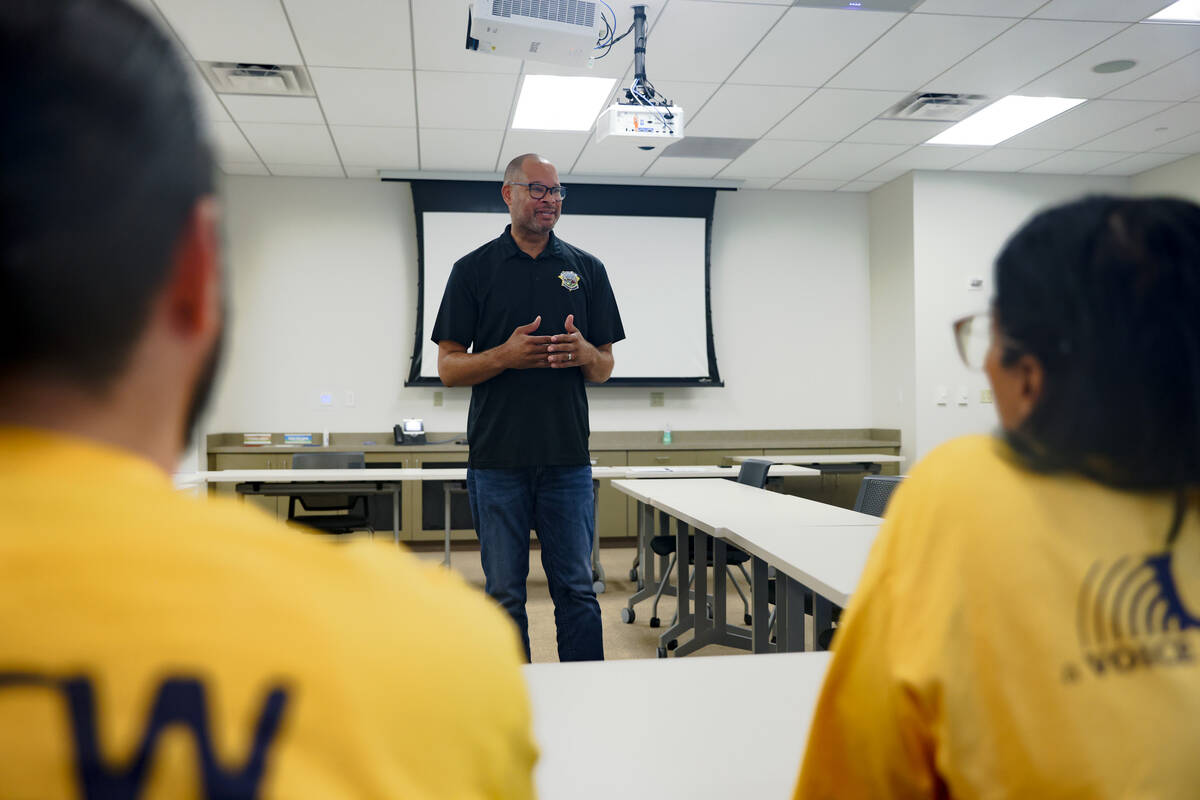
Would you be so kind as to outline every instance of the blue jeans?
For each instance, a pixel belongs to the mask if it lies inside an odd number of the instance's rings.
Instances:
[[[559,661],[603,660],[601,616],[593,585],[591,554],[594,525],[594,500],[590,466],[572,467],[531,467],[496,469],[468,469],[467,484],[472,514],[479,539],[487,594],[501,604],[517,625],[528,660],[530,655],[526,606],[526,585],[529,568],[530,530],[535,530],[541,545],[541,556],[555,610]]]

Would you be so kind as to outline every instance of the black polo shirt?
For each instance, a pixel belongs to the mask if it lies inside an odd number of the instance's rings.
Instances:
[[[511,224],[503,234],[454,263],[431,335],[433,342],[454,341],[480,353],[506,342],[516,327],[528,324],[541,315],[541,326],[533,335],[564,334],[567,314],[574,314],[574,324],[587,341],[596,347],[625,339],[615,298],[602,261],[550,234],[548,244],[536,260],[519,249],[511,233]],[[590,430],[584,377],[581,368],[547,368],[509,369],[473,387],[468,421],[469,465],[478,468],[505,468],[527,466],[569,466],[590,464],[588,446]]]

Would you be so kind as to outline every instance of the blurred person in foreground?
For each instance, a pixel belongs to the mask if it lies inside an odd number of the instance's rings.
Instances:
[[[174,491],[169,475],[206,400],[218,359],[223,318],[217,216],[209,151],[201,138],[185,69],[166,39],[142,13],[117,0],[5,0],[0,10],[0,264],[0,793],[7,797],[530,798],[534,750],[518,640],[499,608],[443,570],[424,567],[408,554],[365,544],[334,549],[238,503],[204,501]]]
[[[1008,242],[996,262],[992,312],[960,320],[955,327],[964,361],[981,362],[992,387],[1002,432],[954,440],[934,450],[898,489],[835,641],[832,661],[818,703],[796,792],[796,798],[877,798],[1194,797],[1200,788],[1200,468],[1200,207],[1180,200],[1092,197],[1037,214]]]

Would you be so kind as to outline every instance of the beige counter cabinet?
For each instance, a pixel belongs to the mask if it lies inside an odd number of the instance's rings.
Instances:
[[[217,454],[210,457],[214,469],[226,470],[290,469],[292,465],[292,453],[273,453],[265,452],[249,454]],[[280,519],[286,519],[288,507],[288,497],[278,497],[247,495],[243,501],[259,507]],[[210,486],[209,493],[224,497],[238,497],[233,483],[217,483]]]

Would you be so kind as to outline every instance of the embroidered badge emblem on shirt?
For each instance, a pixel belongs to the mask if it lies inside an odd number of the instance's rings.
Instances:
[[[557,276],[560,278],[562,286],[569,291],[574,291],[579,288],[580,276],[573,271],[563,271]]]

